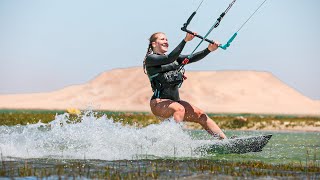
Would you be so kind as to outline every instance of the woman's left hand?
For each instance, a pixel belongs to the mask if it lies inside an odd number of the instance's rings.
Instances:
[[[185,40],[186,42],[190,41],[194,38],[197,33],[193,32],[193,34],[189,33],[186,34]]]
[[[217,50],[220,44],[218,41],[214,41],[214,43],[209,44],[208,47],[209,51],[211,51],[211,52],[216,50],[216,48]]]

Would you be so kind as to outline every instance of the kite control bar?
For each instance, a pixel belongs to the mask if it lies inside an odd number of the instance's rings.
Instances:
[[[228,7],[220,16],[215,23],[210,29],[205,36],[200,36],[202,35],[195,34],[191,31],[187,29],[187,27],[195,15],[197,11],[201,5],[203,1],[204,0],[202,0],[196,11],[194,11],[188,19],[186,23],[184,23],[182,28],[180,29],[183,31],[192,34],[197,37],[201,39],[201,41],[195,49],[189,56],[191,56],[203,41],[206,41],[212,44],[213,43],[214,43],[213,41],[206,38],[213,29],[218,27],[222,19],[225,15],[231,8],[236,1],[237,0],[232,0]],[[227,43],[223,45],[219,45],[219,47],[225,50],[228,48],[236,37],[238,33],[242,28],[252,17],[261,7],[267,0],[264,0],[260,5],[251,15],[241,26],[230,38],[227,42]]]
[[[208,39],[203,37],[203,36],[196,34],[195,34],[191,31],[187,29],[184,27],[182,27],[181,30],[188,33],[193,34],[195,35],[193,36],[199,37],[197,38],[203,39],[207,42],[211,43],[212,44],[215,42],[213,41]],[[223,45],[219,45],[220,48],[225,50],[229,47],[231,43],[235,38],[237,35],[237,33],[234,33],[232,37],[229,39],[227,43]]]
[[[191,31],[187,29],[185,28],[187,27],[182,27],[181,30],[188,33],[192,34],[197,37],[201,39],[203,39],[208,42],[211,43],[215,43],[213,41],[203,37],[203,36],[196,34],[195,34]]]
[[[191,57],[195,51],[200,45],[203,41],[206,41],[212,44],[215,43],[211,40],[207,39],[207,37],[211,32],[213,29],[218,27],[220,23],[223,18],[231,8],[236,1],[237,0],[232,0],[232,1],[229,5],[225,10],[225,11],[221,13],[219,17],[206,34],[207,35],[203,36],[195,34],[191,31],[187,29],[187,27],[191,21],[194,16],[195,16],[196,12],[201,5],[203,1],[201,2],[196,11],[194,11],[188,19],[186,23],[184,23],[183,28],[182,26],[181,30],[186,32],[189,33],[193,34],[197,37],[201,39],[201,40],[194,50],[192,52],[188,57]],[[222,45],[224,46],[219,45],[220,48],[226,49],[228,45]],[[229,42],[230,40],[229,47],[231,42],[235,37],[231,40],[230,38]]]

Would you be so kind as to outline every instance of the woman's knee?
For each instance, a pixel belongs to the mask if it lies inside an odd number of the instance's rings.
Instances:
[[[151,110],[154,115],[159,116],[165,118],[169,118],[170,116],[174,116],[176,121],[178,122],[183,121],[184,117],[186,111],[184,106],[176,102],[169,100],[161,100],[153,99],[155,100],[151,100],[150,103]]]
[[[184,120],[185,112],[186,112],[185,108],[181,105],[177,105],[173,107],[173,111],[174,111],[173,115],[176,122],[182,122]]]
[[[178,105],[180,106],[177,106],[173,108],[174,112],[175,113],[176,113],[180,114],[184,116],[186,111],[184,107],[182,105]]]
[[[184,107],[185,106],[180,105],[180,106],[175,107],[174,111],[175,109],[175,112],[177,112],[185,114],[185,110],[186,111]]]

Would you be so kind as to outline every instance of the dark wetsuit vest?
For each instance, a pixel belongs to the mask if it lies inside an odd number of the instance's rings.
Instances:
[[[183,72],[178,71],[184,59],[188,57],[187,55],[180,55],[186,43],[184,39],[171,53],[167,55],[151,54],[147,56],[145,64],[146,64],[146,70],[150,80],[152,89],[154,93],[151,99],[161,98],[162,99],[170,99],[174,101],[179,101],[180,99],[178,90],[181,85],[183,81]],[[203,58],[211,52],[207,48],[204,50],[196,53],[191,56],[188,63],[192,63],[198,61]]]

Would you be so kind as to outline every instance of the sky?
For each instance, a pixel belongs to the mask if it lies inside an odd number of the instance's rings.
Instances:
[[[142,62],[146,52],[150,35],[155,32],[163,32],[167,35],[169,42],[169,52],[186,36],[180,29],[202,0],[163,0],[159,1],[151,0],[127,1],[90,0],[0,0],[0,94],[9,94],[53,91],[72,85],[85,83],[102,73],[113,69],[142,66]],[[304,95],[312,99],[320,100],[320,49],[318,44],[320,40],[320,0],[268,0],[239,32],[237,37],[227,50],[220,49],[210,54],[203,60],[185,67],[187,71],[249,70],[270,72],[277,78]],[[221,22],[220,26],[212,31],[208,38],[224,43],[232,36],[264,0],[238,0]],[[201,35],[205,34],[223,11],[227,8],[231,0],[205,0],[188,27],[191,30]],[[196,38],[185,46],[182,54],[189,54],[201,40]],[[199,50],[206,48],[208,44],[203,42]]]

